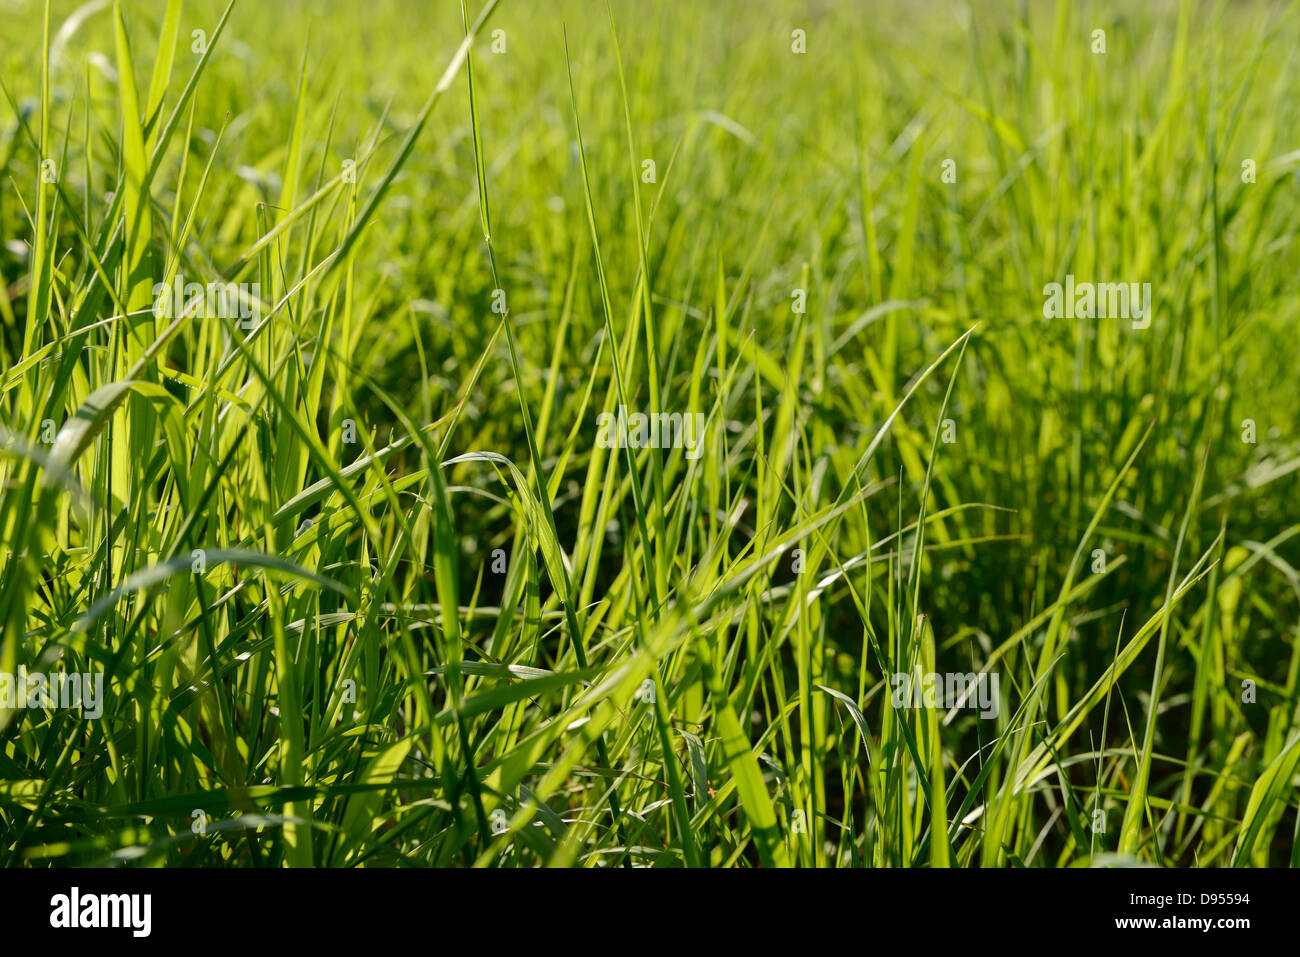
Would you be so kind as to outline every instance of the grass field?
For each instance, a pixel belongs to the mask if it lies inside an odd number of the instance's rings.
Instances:
[[[578,2],[286,3],[0,0],[0,629],[0,864],[160,866],[1293,866],[1299,863],[1300,667],[1300,361],[1295,346],[1300,309],[1300,18],[1293,3]],[[59,674],[82,675],[80,699],[58,698]]]

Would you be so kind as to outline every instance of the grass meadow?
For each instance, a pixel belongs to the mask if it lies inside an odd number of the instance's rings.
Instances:
[[[1288,2],[612,2],[235,0],[0,0],[0,866],[1283,867],[1300,864],[1300,543],[1297,321],[1300,317],[1300,16]]]

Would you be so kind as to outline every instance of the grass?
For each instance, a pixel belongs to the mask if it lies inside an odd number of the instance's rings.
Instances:
[[[0,707],[0,862],[19,865],[248,866],[1293,866],[1299,862],[1300,571],[1297,216],[1300,21],[1293,3],[931,5],[675,4],[368,3],[8,2],[0,45],[0,357],[0,671],[103,673],[103,715],[76,708]],[[1152,321],[1044,318],[1045,285],[1078,281],[1152,283]],[[704,414],[700,448],[606,448],[596,422],[619,409]],[[934,701],[899,707],[890,676],[917,669],[997,675],[996,715]],[[155,283],[234,283],[239,299],[195,316],[154,315]]]

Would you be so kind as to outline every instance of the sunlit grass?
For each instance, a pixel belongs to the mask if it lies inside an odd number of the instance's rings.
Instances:
[[[881,5],[556,3],[405,4],[19,3],[0,12],[0,318],[0,671],[103,673],[104,709],[0,709],[0,860],[7,864],[654,866],[1053,866],[1143,862],[1176,866],[1295,865],[1300,719],[1297,291],[1297,20],[1294,5],[1253,3]],[[1043,318],[1046,285],[1151,283],[1151,318]],[[914,671],[997,675],[996,708],[897,705],[891,677]],[[619,411],[703,416],[699,447],[632,447],[599,439]],[[156,284],[212,287],[198,315],[155,314]]]

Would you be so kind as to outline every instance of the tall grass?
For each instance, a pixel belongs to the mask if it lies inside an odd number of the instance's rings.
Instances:
[[[9,865],[474,866],[1294,866],[1300,709],[1297,321],[1297,8],[1281,3],[1023,4],[617,3],[353,4],[10,0],[0,43],[0,317],[0,671],[103,673],[104,709],[0,708],[0,860]],[[1043,318],[1045,284],[1078,281],[1152,283],[1152,321]],[[705,414],[701,449],[606,447],[596,423],[621,409]],[[891,677],[921,671],[998,675],[997,715],[931,701],[899,707]],[[235,289],[224,315],[155,315],[155,285],[179,280]]]

